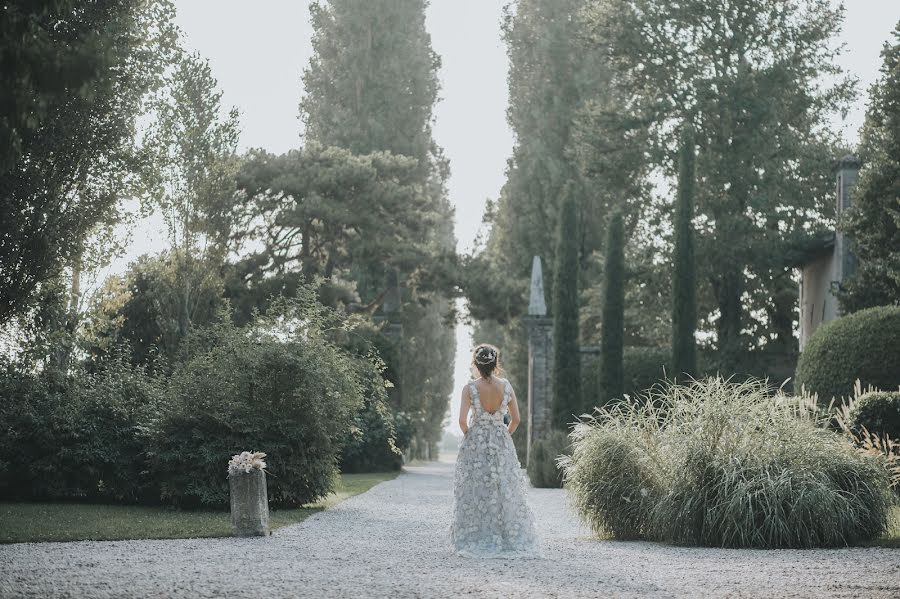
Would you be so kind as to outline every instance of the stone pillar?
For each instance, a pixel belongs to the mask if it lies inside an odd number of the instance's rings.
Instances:
[[[551,409],[553,362],[553,332],[552,319],[548,318],[543,287],[541,262],[538,256],[533,257],[531,288],[528,315],[525,320],[528,333],[528,385],[527,444],[526,463],[530,459],[532,447],[535,441],[550,433],[552,413]]]
[[[836,185],[836,217],[839,219],[845,211],[851,207],[853,191],[857,181],[860,167],[859,161],[853,155],[847,155],[839,161],[837,168]],[[852,277],[856,269],[856,259],[850,250],[850,243],[843,231],[839,227],[835,234],[835,243],[832,279],[835,283],[834,286],[840,288]]]
[[[267,536],[269,532],[269,518],[265,472],[260,469],[255,469],[248,472],[237,472],[229,474],[230,488],[230,503],[233,529],[234,535],[239,537],[254,536]]]

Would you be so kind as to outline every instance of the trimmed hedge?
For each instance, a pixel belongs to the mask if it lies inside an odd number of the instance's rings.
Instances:
[[[863,388],[870,386],[886,390],[896,390],[900,382],[900,306],[884,306],[864,310],[836,319],[819,327],[800,356],[796,372],[796,388],[803,386],[809,392],[818,394],[819,400],[826,404],[833,398],[852,396],[855,381],[860,378]]]
[[[849,425],[855,430],[865,429],[871,433],[879,435],[886,435],[893,440],[900,441],[900,392],[870,392],[862,395],[854,403],[849,413]]]

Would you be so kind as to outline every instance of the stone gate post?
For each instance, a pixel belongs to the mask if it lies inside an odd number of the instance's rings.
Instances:
[[[525,320],[528,333],[528,389],[527,438],[526,465],[530,457],[534,442],[548,434],[551,427],[552,375],[553,369],[553,336],[552,319],[548,317],[544,293],[541,261],[539,256],[534,256],[532,266],[531,287],[528,314]]]

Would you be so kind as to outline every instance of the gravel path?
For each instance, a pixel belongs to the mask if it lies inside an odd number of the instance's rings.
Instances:
[[[900,597],[900,550],[876,548],[803,551],[769,551],[678,548],[643,542],[608,542],[592,540],[568,508],[562,490],[531,490],[530,499],[545,548],[545,559],[471,561],[452,555],[447,544],[453,463],[443,462],[408,469],[406,474],[265,538],[55,543],[0,545],[0,597],[85,597],[96,598],[157,597],[460,597],[816,597]]]

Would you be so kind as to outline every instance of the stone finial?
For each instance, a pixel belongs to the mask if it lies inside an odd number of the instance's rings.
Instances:
[[[860,161],[855,155],[851,154],[847,154],[842,158],[838,161],[837,166],[840,169],[846,168],[855,169],[859,169],[861,165]]]
[[[541,261],[539,256],[533,256],[531,280],[530,297],[528,311],[528,316],[546,316],[547,312],[543,286],[542,268]]]

